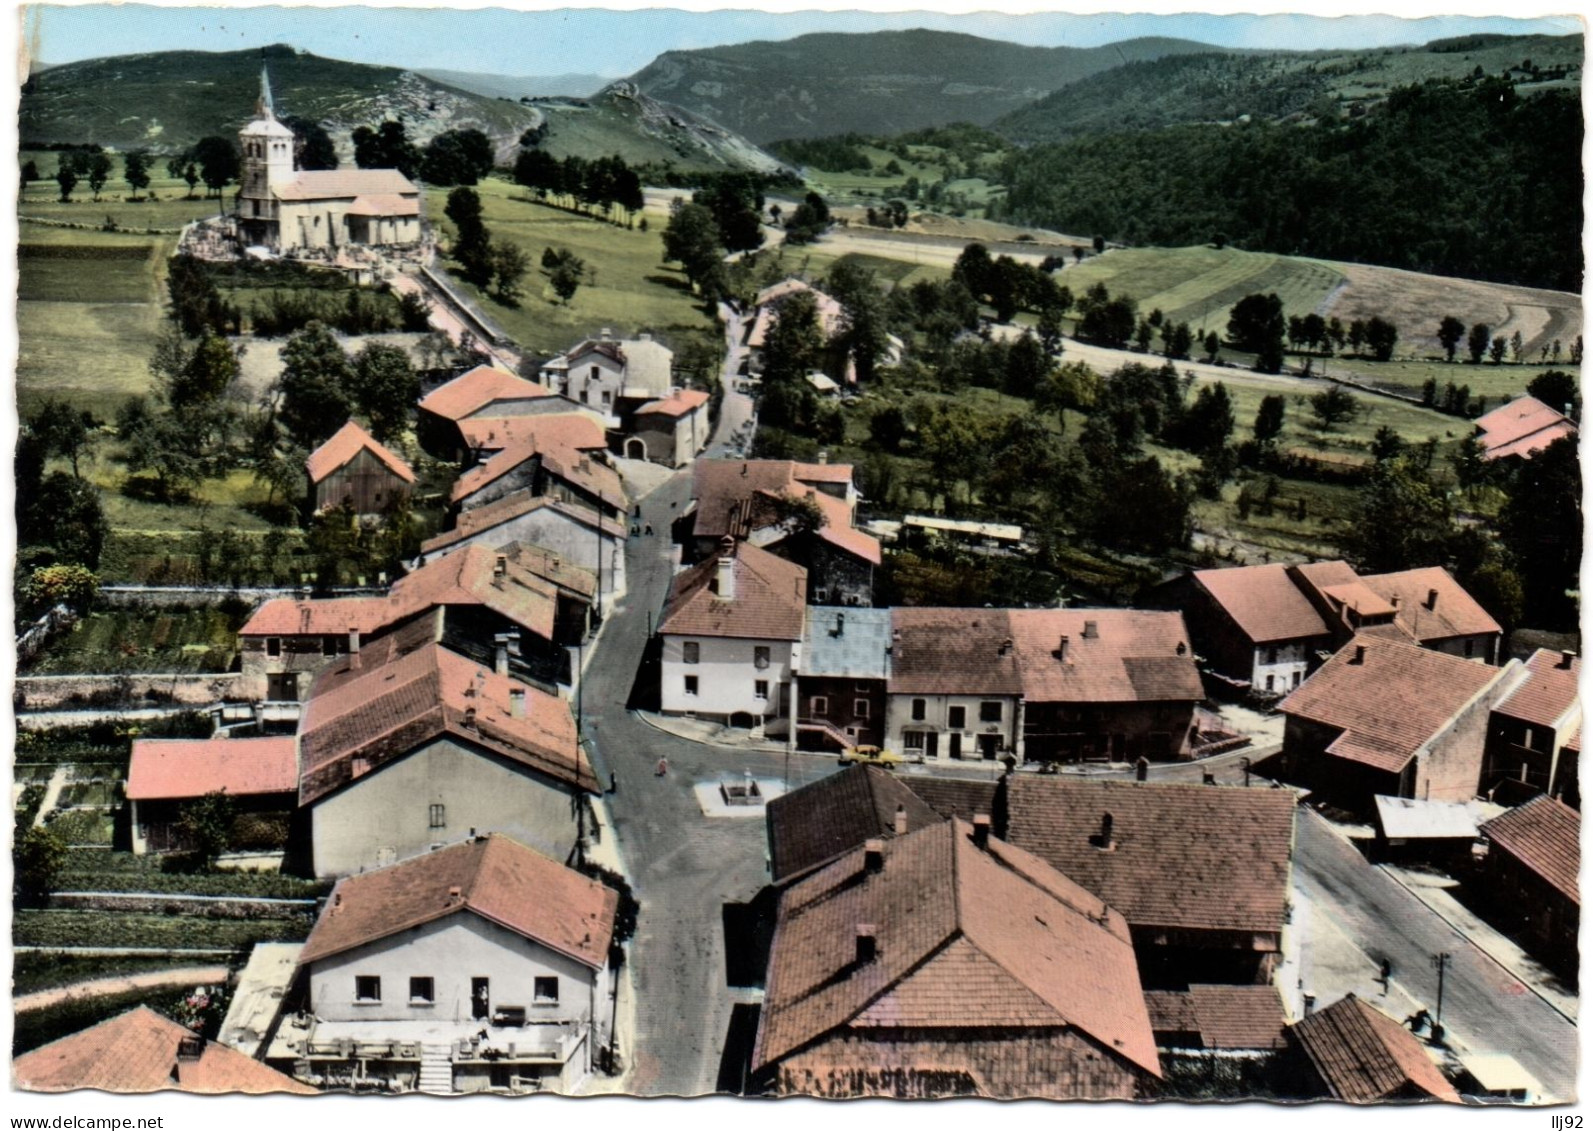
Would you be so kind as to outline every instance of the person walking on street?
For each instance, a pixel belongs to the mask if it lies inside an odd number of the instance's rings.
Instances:
[[[655,776],[664,776],[667,772],[668,767],[667,758],[660,756],[655,771]]]

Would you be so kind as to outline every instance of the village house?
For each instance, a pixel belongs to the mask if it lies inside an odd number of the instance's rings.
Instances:
[[[695,389],[677,389],[665,397],[648,402],[635,410],[628,420],[629,434],[622,440],[621,453],[627,458],[645,460],[675,468],[683,467],[695,459],[707,444],[711,436],[710,397],[707,392]]]
[[[970,1095],[989,1098],[1134,1099],[1161,1072],[1127,926],[1119,913],[1034,856],[991,837],[988,822],[940,821],[889,840],[870,840],[784,889],[780,895],[766,987],[752,1060],[755,1080],[777,1095],[918,1098]]]
[[[996,800],[994,818],[997,835],[1033,854],[1122,912],[1132,933],[1142,979],[1148,988],[1182,990],[1196,984],[1265,985],[1271,981],[1285,952],[1294,836],[1295,797],[1289,790],[1093,780],[1009,773]]]
[[[1525,395],[1475,419],[1476,437],[1485,460],[1513,458],[1527,459],[1562,437],[1578,435],[1578,424],[1570,417],[1571,405],[1561,406],[1566,411],[1561,411],[1530,395]]]
[[[903,780],[877,766],[855,765],[769,800],[766,811],[770,871],[774,884],[785,885],[829,863],[871,839],[901,836],[944,819]]]
[[[635,339],[617,339],[606,327],[597,338],[584,340],[569,351],[544,363],[539,375],[543,383],[570,400],[604,414],[609,427],[617,427],[632,411],[648,402],[667,396],[674,386],[672,374],[673,352],[644,332]]]
[[[1182,610],[1209,677],[1219,685],[1277,697],[1295,689],[1330,654],[1358,632],[1376,628],[1428,648],[1493,665],[1500,657],[1503,633],[1496,621],[1440,566],[1376,575],[1359,576],[1345,561],[1331,561],[1300,565],[1272,564],[1193,571],[1151,591],[1154,604]]]
[[[316,1090],[216,1041],[210,1040],[143,1005],[17,1056],[12,1063],[12,1079],[16,1088],[33,1092],[95,1091],[128,1094],[176,1091],[200,1095],[285,1093],[314,1096]]]
[[[570,1092],[594,1070],[598,1049],[613,1040],[612,980],[609,965],[618,893],[505,835],[477,836],[391,866],[338,881],[298,959],[311,1021],[307,1030],[293,1032],[295,1075],[312,1080],[336,1079],[351,1072],[398,1088],[447,1094],[493,1090]]]
[[[806,568],[808,575],[807,600],[816,605],[873,606],[873,573],[883,560],[878,540],[854,527],[857,498],[851,466],[776,460],[700,460],[694,468],[693,499],[679,521],[678,540],[683,541],[685,560],[698,561],[717,552],[720,540],[727,536],[763,547]]]
[[[523,489],[506,495],[492,502],[460,512],[451,528],[422,543],[421,558],[451,554],[471,545],[497,550],[512,543],[536,545],[596,577],[599,607],[604,599],[614,600],[626,591],[625,553],[626,528],[622,522],[603,517],[590,507]],[[601,620],[601,606],[595,611]]]
[[[1483,766],[1483,749],[1491,710],[1522,684],[1526,672],[1519,660],[1497,669],[1382,635],[1358,634],[1279,706],[1286,718],[1281,766],[1285,779],[1310,789],[1315,796],[1359,813],[1370,813],[1374,795],[1463,802],[1477,795]]]
[[[1324,1097],[1357,1104],[1422,1101],[1461,1102],[1458,1094],[1423,1045],[1402,1024],[1351,993],[1339,1001],[1291,1025],[1286,1031],[1294,1059],[1294,1075],[1302,1096]]]
[[[1172,1058],[1250,1057],[1260,1058],[1279,1052],[1285,1047],[1284,1029],[1287,1021],[1279,991],[1272,985],[1193,984],[1184,990],[1146,990],[1145,999],[1158,1050],[1162,1051],[1164,1065]]]
[[[309,809],[315,876],[337,876],[398,861],[460,839],[476,829],[502,832],[558,859],[566,859],[589,828],[588,796],[599,789],[581,745],[566,701],[515,682],[437,645],[425,622],[392,633],[318,676],[303,713],[299,734],[299,805]]]
[[[1553,968],[1575,982],[1579,963],[1578,940],[1580,917],[1579,873],[1580,863],[1580,813],[1547,794],[1541,796],[1482,825],[1480,832],[1489,844],[1480,885],[1494,907],[1531,950]]]
[[[1522,802],[1539,793],[1548,793],[1579,810],[1580,797],[1578,777],[1579,750],[1583,716],[1578,690],[1580,659],[1572,653],[1538,649],[1526,662],[1527,677],[1520,687],[1494,707],[1488,727],[1480,791],[1504,802]]]
[[[305,466],[310,486],[313,509],[318,512],[348,504],[358,516],[373,516],[385,513],[408,499],[415,481],[415,474],[404,460],[376,440],[356,422],[350,420],[330,438],[308,455]]]
[[[307,695],[313,676],[358,648],[390,623],[390,608],[384,598],[358,597],[314,599],[306,598],[273,598],[263,603],[239,629],[238,644],[243,679],[238,688],[239,695],[271,704],[298,703]]]
[[[495,502],[511,494],[524,491],[595,510],[608,519],[623,519],[629,503],[619,471],[611,465],[604,432],[587,417],[576,414],[553,414],[540,416],[466,422],[462,430],[479,461],[462,472],[450,492],[450,507],[456,514]],[[473,426],[483,427],[478,437]]]
[[[207,739],[135,739],[132,743],[125,793],[129,808],[132,853],[190,851],[195,847],[184,837],[181,826],[185,806],[213,793],[225,793],[235,809],[234,829],[253,823],[274,826],[285,844],[292,812],[297,806],[298,776],[297,744],[293,735],[230,737],[223,733]]]
[[[276,118],[268,77],[262,70],[261,92],[254,116],[239,132],[241,168],[235,218],[241,243],[281,252],[320,250],[334,252],[347,246],[411,247],[420,243],[423,229],[423,204],[421,190],[397,169],[344,169],[308,171],[295,170],[294,131]]]
[[[767,719],[786,717],[790,710],[791,672],[800,665],[804,626],[806,571],[752,544],[726,539],[719,555],[675,576],[656,629],[662,640],[661,675],[661,711],[720,720],[734,726],[761,727]]]
[[[1189,756],[1194,743],[1195,705],[1204,697],[1181,617],[1177,613],[1114,609],[1023,610],[901,608],[893,609],[885,745],[914,757],[993,760],[1008,754],[1019,760],[1053,761],[1163,759]]]
[[[747,351],[749,373],[756,374],[763,371],[768,336],[776,321],[781,307],[788,298],[799,293],[810,293],[814,299],[819,331],[826,342],[832,342],[845,328],[845,310],[836,299],[798,278],[791,277],[764,288],[755,297],[756,314],[747,323],[742,343]],[[849,355],[831,348],[827,353],[825,375],[848,385],[856,385],[856,365]]]
[[[570,411],[574,406],[541,384],[520,377],[497,365],[482,364],[439,386],[422,398],[418,405],[416,432],[421,448],[439,459],[450,459],[464,463],[473,458],[475,445],[468,443],[463,431],[466,424],[484,420],[500,420]]]
[[[844,609],[810,606],[806,609],[801,662],[792,675],[796,725],[791,735],[799,748],[843,751],[858,745],[884,745],[892,623],[892,610],[867,608]]]

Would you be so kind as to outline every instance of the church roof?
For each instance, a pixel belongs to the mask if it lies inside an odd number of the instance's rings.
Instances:
[[[273,192],[280,200],[295,201],[389,196],[418,196],[419,189],[406,177],[396,169],[338,169],[297,172],[292,180],[273,186]]]
[[[357,197],[349,208],[349,215],[366,216],[419,216],[419,195],[407,197],[399,194],[387,193],[385,194],[368,194]]]

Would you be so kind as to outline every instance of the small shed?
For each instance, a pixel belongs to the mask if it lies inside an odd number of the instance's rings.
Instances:
[[[1504,807],[1476,801],[1460,802],[1432,801],[1383,795],[1374,796],[1375,851],[1380,859],[1395,862],[1421,862],[1453,867],[1470,865],[1481,823],[1501,814]]]
[[[374,438],[351,419],[307,458],[306,463],[314,507],[317,512],[349,503],[358,515],[379,515],[409,496],[416,478],[414,472],[404,460]]]

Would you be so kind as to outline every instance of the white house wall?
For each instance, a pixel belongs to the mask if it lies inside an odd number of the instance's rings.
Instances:
[[[950,757],[950,734],[962,734],[962,759],[967,760],[978,759],[978,735],[1001,734],[1003,751],[1013,751],[1017,748],[1016,736],[1021,733],[1019,702],[1016,696],[916,695],[892,693],[887,697],[885,745],[888,749],[911,756],[927,753],[927,739],[925,748],[908,750],[903,732],[938,733],[937,758],[944,761]],[[1001,702],[1003,719],[998,723],[980,722],[980,705],[985,702]],[[953,733],[949,724],[951,708],[964,707],[965,725]],[[915,699],[925,700],[925,717],[921,720],[913,720],[912,704]]]
[[[1310,673],[1309,650],[1304,642],[1296,641],[1274,645],[1257,645],[1253,652],[1252,686],[1256,691],[1280,694],[1290,691],[1299,686]]]
[[[560,861],[566,858],[576,842],[577,826],[572,788],[561,787],[503,759],[469,750],[448,738],[441,738],[411,754],[376,769],[316,803],[311,813],[315,873],[319,878],[346,875],[427,852],[432,845],[462,840],[473,827],[478,833],[501,832]],[[430,828],[431,805],[443,804],[443,827]]]
[[[742,712],[769,717],[783,716],[788,710],[787,696],[793,661],[801,652],[797,642],[665,634],[663,639],[661,708],[667,713],[691,713],[718,717]],[[699,663],[684,663],[684,644],[691,641],[699,645]],[[756,647],[769,647],[769,665],[760,669],[755,666]],[[756,698],[755,683],[761,679],[769,682],[769,698]],[[685,694],[685,677],[697,676],[699,690],[696,695]]]

